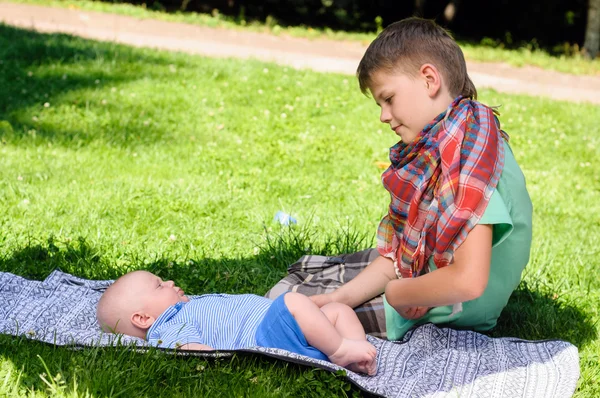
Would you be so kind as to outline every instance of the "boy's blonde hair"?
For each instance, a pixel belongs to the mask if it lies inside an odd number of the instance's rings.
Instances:
[[[414,76],[423,64],[432,63],[440,72],[452,97],[462,95],[473,99],[477,99],[477,91],[467,73],[466,63],[462,51],[448,31],[438,25],[434,21],[413,17],[389,24],[369,46],[360,62],[357,71],[357,75],[361,91],[367,95],[371,81],[374,72],[382,71],[388,73],[399,72]]]

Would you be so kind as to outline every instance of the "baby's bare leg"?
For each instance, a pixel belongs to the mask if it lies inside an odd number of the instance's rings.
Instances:
[[[376,374],[376,348],[365,340],[364,329],[361,334],[351,322],[346,321],[347,316],[335,314],[335,307],[331,308],[329,312],[336,322],[336,326],[331,322],[329,317],[306,296],[296,293],[287,293],[284,298],[287,307],[298,323],[308,343],[321,351],[334,363],[340,366],[346,367],[350,366],[352,370],[372,374]],[[337,329],[350,324],[350,334],[358,339],[345,338]]]
[[[321,311],[325,314],[341,336],[346,339],[356,341],[366,341],[366,337],[364,329],[354,310],[345,304],[332,302],[321,307]],[[373,360],[363,361],[350,364],[347,366],[350,370],[361,373],[366,373],[373,376],[377,372],[376,351]]]
[[[353,309],[343,303],[332,302],[321,307],[321,311],[326,315],[329,320],[343,338],[354,340],[366,340],[366,337],[364,329]]]

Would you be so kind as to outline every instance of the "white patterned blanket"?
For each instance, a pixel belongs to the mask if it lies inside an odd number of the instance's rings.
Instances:
[[[511,338],[492,338],[473,332],[439,328],[429,323],[410,331],[401,342],[392,342],[368,336],[378,351],[378,374],[372,378],[348,371],[346,378],[364,391],[384,397],[528,397],[559,398],[572,396],[579,376],[579,362],[577,348],[569,343],[557,340],[533,341]],[[102,333],[95,320],[95,307],[102,292],[112,281],[86,280],[55,270],[45,281],[30,280],[8,273],[0,272],[0,333],[21,336],[53,344],[78,347],[96,345],[114,345],[116,336]],[[265,355],[288,361],[322,368],[332,371],[341,370],[338,366],[281,350],[256,347],[242,351]],[[120,341],[144,347],[144,340],[123,336]],[[193,355],[208,355],[198,352]]]

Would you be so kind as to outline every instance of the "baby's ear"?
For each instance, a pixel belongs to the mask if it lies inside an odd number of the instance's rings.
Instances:
[[[154,323],[155,319],[155,318],[148,314],[144,312],[136,312],[132,314],[131,319],[132,324],[137,327],[141,329],[149,329],[152,324]]]

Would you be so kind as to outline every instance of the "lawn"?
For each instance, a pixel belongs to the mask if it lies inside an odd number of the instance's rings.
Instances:
[[[40,280],[57,267],[82,277],[99,279],[114,278],[132,269],[148,269],[175,280],[190,294],[221,292],[262,294],[285,274],[286,266],[306,252],[332,254],[372,247],[377,223],[385,211],[388,197],[380,183],[381,164],[396,136],[378,121],[378,109],[373,101],[362,96],[353,77],[295,70],[255,61],[219,60],[132,48],[59,35],[42,35],[0,25],[0,176],[2,213],[0,217],[0,270]],[[533,255],[522,282],[492,335],[534,339],[564,338],[579,347],[582,374],[576,397],[600,397],[600,311],[600,215],[600,107],[481,90],[480,100],[491,105],[501,105],[503,127],[510,133],[513,150],[526,175],[535,210]],[[274,396],[359,395],[358,391],[338,375],[259,357],[239,355],[222,361],[137,354],[126,350],[94,349],[77,352],[0,335],[0,396]],[[272,221],[279,209],[292,214],[299,224],[290,229]]]
[[[316,29],[305,26],[281,26],[275,19],[271,18],[264,22],[254,21],[248,21],[242,17],[231,17],[221,14],[215,9],[212,14],[207,14],[192,12],[168,12],[154,10],[117,1],[71,0],[10,0],[11,2],[58,7],[87,11],[103,12],[129,16],[141,19],[158,19],[167,21],[192,24],[217,28],[248,30],[277,35],[283,35],[313,39],[327,39],[353,41],[359,41],[366,45],[376,37],[376,32],[366,33],[336,31],[329,29]],[[516,66],[530,65],[560,72],[579,75],[600,75],[600,58],[590,61],[579,55],[553,55],[541,48],[535,43],[522,43],[515,48],[507,49],[503,43],[487,38],[482,38],[481,42],[465,41],[458,40],[467,60],[481,62],[501,62]],[[568,50],[573,53],[573,47]]]

